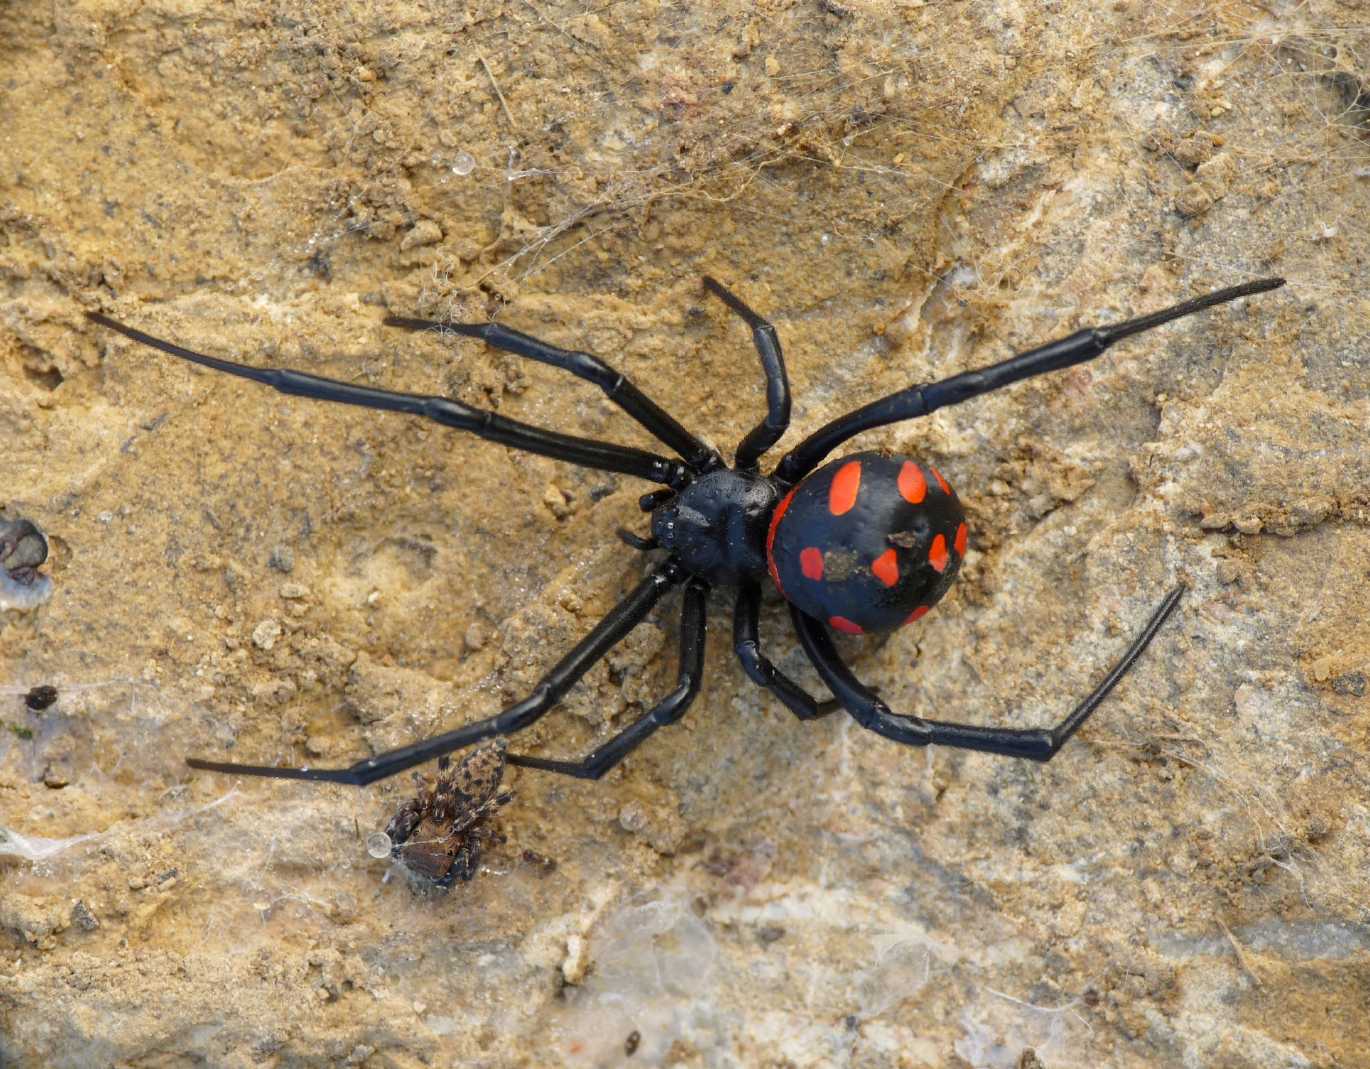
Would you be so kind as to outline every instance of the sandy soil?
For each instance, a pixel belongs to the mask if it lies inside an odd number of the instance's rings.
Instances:
[[[0,617],[0,1066],[36,1066],[1311,1066],[1370,1066],[1370,698],[1370,299],[1370,49],[1365,8],[1349,2],[1200,5],[972,3],[569,4],[555,0],[36,4],[0,4],[0,418],[6,473],[0,499],[49,533],[54,594],[43,607]],[[482,347],[382,329],[385,313],[501,321],[609,359],[705,437],[729,451],[761,413],[765,392],[745,330],[698,286],[704,272],[730,283],[779,327],[796,392],[795,425],[781,447],[855,404],[1067,333],[1252,277],[1286,275],[1289,286],[1122,344],[1105,359],[859,439],[927,458],[956,485],[971,517],[972,553],[950,598],[917,627],[843,647],[896,710],[987,723],[1045,725],[1087,691],[1168,588],[1183,580],[1190,593],[1144,661],[1070,747],[1048,766],[895,747],[839,717],[803,726],[745,681],[731,654],[728,592],[713,595],[707,682],[693,712],[596,785],[511,769],[503,834],[476,880],[443,896],[416,895],[363,845],[413,790],[408,776],[364,791],[191,774],[182,756],[333,765],[491,713],[520,695],[641,576],[646,562],[613,538],[648,485],[509,451],[411,419],[294,400],[161,357],[87,323],[93,309],[214,354],[456,398],[531,423],[648,447],[646,436],[587,384]],[[673,686],[677,601],[668,602],[519,744],[552,754],[583,754]],[[762,623],[781,666],[813,685],[776,599]],[[58,704],[35,714],[21,696],[41,682],[59,687]]]

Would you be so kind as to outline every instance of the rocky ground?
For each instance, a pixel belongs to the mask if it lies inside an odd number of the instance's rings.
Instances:
[[[568,4],[555,0],[37,4],[0,5],[0,402],[5,504],[48,532],[52,598],[0,619],[0,1066],[99,1066],[1359,1066],[1370,1065],[1370,697],[1370,299],[1370,42],[1364,8],[1351,2],[1200,5],[869,2]],[[1205,290],[1278,273],[1288,287],[1146,334],[1092,363],[859,439],[928,459],[961,491],[973,533],[962,580],[933,615],[896,635],[842,646],[896,710],[993,724],[1049,724],[1092,686],[1168,588],[1189,585],[1180,611],[1108,704],[1051,765],[897,748],[839,716],[802,726],[744,679],[731,654],[728,595],[713,595],[706,684],[692,712],[596,785],[510,769],[497,844],[473,883],[421,896],[364,847],[413,790],[408,776],[364,790],[192,774],[182,757],[336,764],[488,714],[520,695],[641,576],[646,562],[615,539],[647,484],[516,453],[404,417],[294,400],[160,356],[86,322],[95,309],[210,353],[460,399],[528,422],[647,447],[646,436],[587,384],[482,347],[382,329],[385,313],[501,321],[608,357],[674,413],[729,451],[763,410],[763,383],[744,328],[698,285],[713,273],[775,319],[796,389],[795,426],[781,448],[856,403]],[[678,601],[669,601],[519,744],[555,755],[584,754],[673,685]],[[783,667],[813,685],[776,600],[762,626]],[[58,687],[57,703],[35,712],[22,699],[38,683]]]

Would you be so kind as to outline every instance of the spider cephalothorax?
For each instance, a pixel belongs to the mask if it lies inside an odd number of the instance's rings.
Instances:
[[[712,583],[737,587],[732,646],[746,674],[804,720],[845,708],[861,726],[906,745],[936,744],[1048,761],[1084,722],[1141,654],[1179,600],[1183,586],[1172,589],[1104,680],[1053,729],[990,728],[894,714],[841,660],[827,628],[855,634],[886,630],[916,621],[947,591],[965,556],[969,535],[959,500],[937,469],[916,459],[865,451],[822,464],[837,447],[862,431],[918,417],[1031,377],[1093,359],[1119,340],[1220,303],[1276,288],[1283,279],[1263,279],[1218,291],[1121,324],[1085,329],[993,365],[897,391],[837,418],[803,440],[767,475],[758,463],[789,427],[790,393],[780,346],[774,328],[718,282],[706,277],[704,286],[749,324],[767,381],[767,414],[739,443],[732,468],[621,374],[589,353],[564,350],[498,324],[455,324],[391,317],[388,326],[480,338],[495,348],[560,368],[599,386],[609,399],[676,454],[677,458],[532,427],[446,398],[390,392],[283,369],[260,369],[184,349],[92,312],[89,318],[143,344],[192,362],[301,396],[418,415],[507,446],[649,480],[664,488],[642,497],[642,508],[652,513],[652,538],[619,533],[636,548],[666,553],[635,589],[554,666],[528,696],[496,714],[340,769],[271,767],[189,759],[191,767],[224,772],[356,784],[370,783],[492,737],[516,734],[540,718],[674,587],[684,587],[678,685],[654,707],[580,761],[507,754],[509,764],[598,779],[658,728],[680,719],[699,690],[703,666],[706,592]],[[819,701],[777,669],[763,653],[759,633],[760,586],[768,571],[786,600],[803,650],[834,698]]]
[[[652,534],[658,546],[675,554],[685,569],[711,583],[735,584],[744,578],[764,572],[766,534],[780,494],[772,480],[758,474],[720,468],[699,477],[652,509]]]

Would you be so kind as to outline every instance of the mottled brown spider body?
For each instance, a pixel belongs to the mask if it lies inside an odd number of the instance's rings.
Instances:
[[[490,821],[497,810],[512,799],[512,793],[499,791],[506,763],[506,741],[501,738],[477,747],[455,763],[445,757],[439,760],[439,772],[435,778],[416,776],[420,786],[418,794],[400,807],[385,830],[391,841],[391,855],[413,880],[445,889],[457,880],[470,881],[478,870],[482,848],[490,842],[503,840]]]

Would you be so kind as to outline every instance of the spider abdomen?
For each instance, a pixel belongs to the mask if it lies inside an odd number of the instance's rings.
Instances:
[[[767,538],[766,557],[770,573],[784,597],[802,611],[840,631],[856,634],[891,630],[921,617],[947,592],[958,571],[967,549],[968,533],[959,498],[936,469],[907,457],[866,452],[834,460],[818,469],[793,488],[774,509]]]

